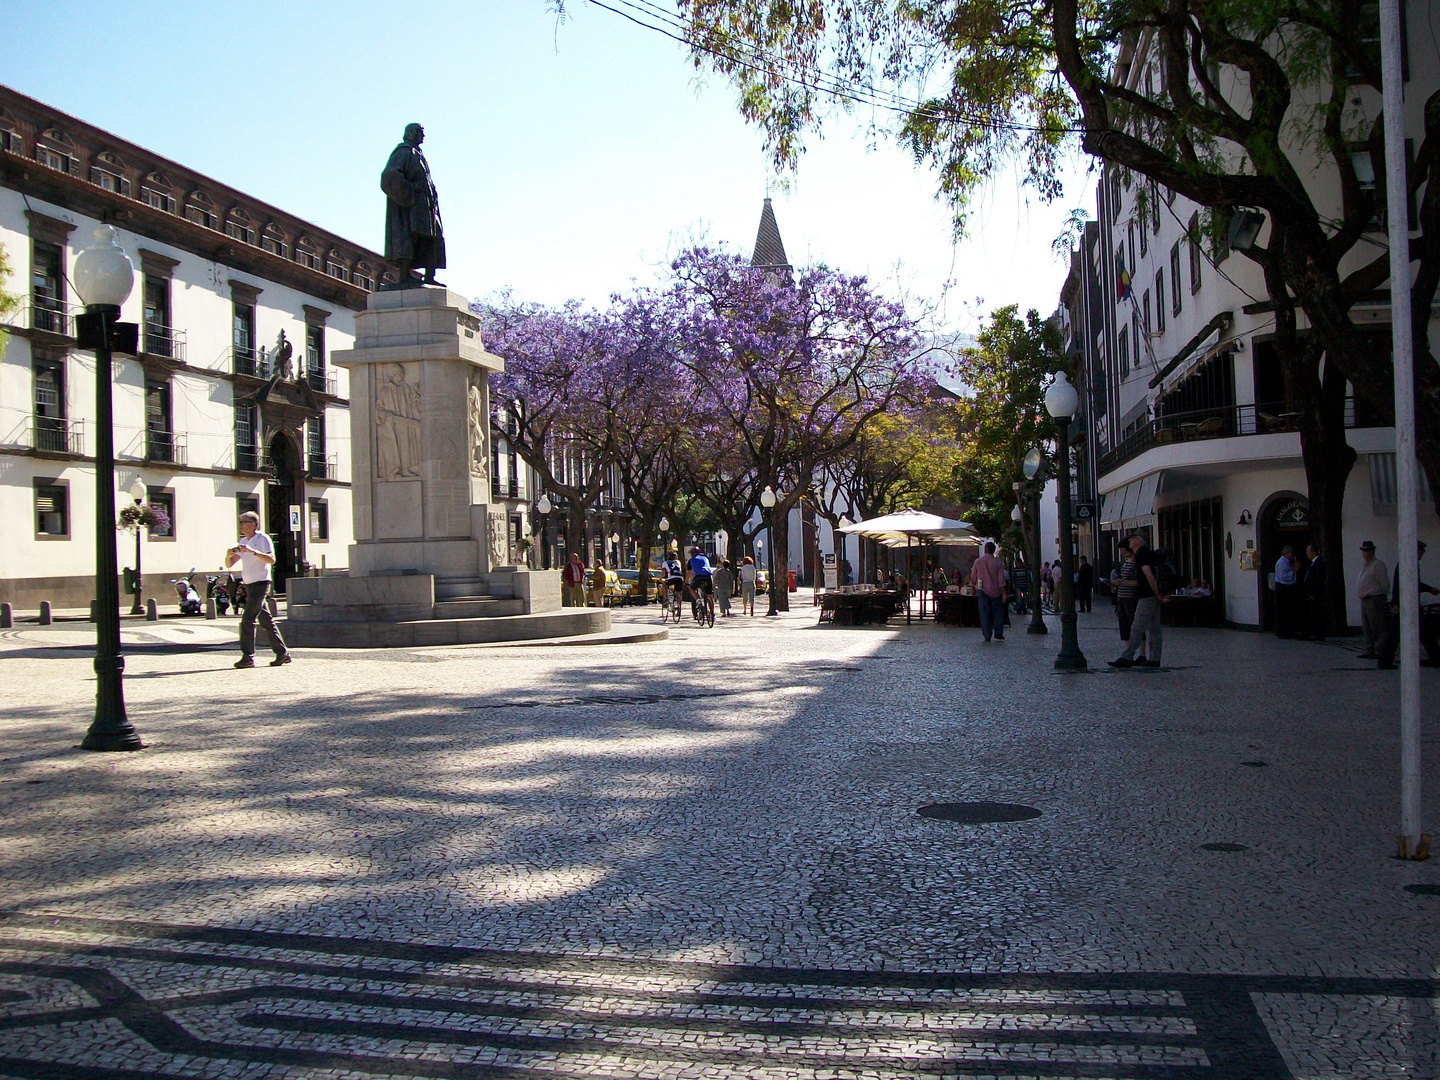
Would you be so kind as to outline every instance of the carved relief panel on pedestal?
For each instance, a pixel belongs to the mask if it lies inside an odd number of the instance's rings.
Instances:
[[[470,472],[472,477],[487,481],[489,474],[489,453],[487,436],[488,420],[485,398],[484,372],[471,372],[468,391],[468,436],[470,459]]]
[[[413,364],[384,364],[376,382],[374,412],[375,417],[377,478],[381,480],[395,480],[419,477],[421,472],[422,451],[421,432],[421,395],[418,383],[414,381]]]
[[[490,567],[512,565],[509,548],[509,530],[507,518],[503,511],[503,507],[492,504],[491,511],[488,515],[489,549]]]

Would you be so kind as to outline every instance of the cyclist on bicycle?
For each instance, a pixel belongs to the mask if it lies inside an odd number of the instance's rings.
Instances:
[[[668,598],[669,594],[681,594],[685,588],[684,568],[677,555],[671,555],[664,563],[665,580],[664,585]]]
[[[713,597],[713,572],[710,562],[697,545],[692,550],[692,555],[688,564],[690,575],[690,592],[692,600],[699,602],[702,596]],[[708,602],[713,604],[713,598]]]

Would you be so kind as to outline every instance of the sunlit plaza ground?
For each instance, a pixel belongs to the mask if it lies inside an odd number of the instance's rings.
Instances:
[[[211,623],[127,624],[126,700],[148,748],[125,756],[77,751],[95,695],[83,623],[0,632],[0,910],[0,1077],[258,1076],[1011,1077],[1407,1077],[1440,1075],[1440,899],[1405,887],[1440,883],[1440,863],[1398,862],[1398,679],[1357,659],[1358,642],[1311,644],[1234,631],[1167,630],[1164,671],[1109,672],[1119,642],[1108,606],[1080,618],[1092,675],[1053,674],[1059,633],[984,644],[975,629],[821,627],[802,599],[789,615],[674,628],[668,641],[619,645],[298,652],[291,667],[234,671],[233,629]],[[1424,670],[1427,825],[1440,823],[1440,673]],[[1035,807],[1033,819],[977,826],[917,816],[922,804],[979,801]],[[616,626],[655,625],[653,614],[620,612]]]

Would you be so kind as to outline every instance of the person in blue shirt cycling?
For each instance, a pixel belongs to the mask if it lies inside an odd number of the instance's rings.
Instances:
[[[692,555],[688,564],[688,568],[690,575],[690,586],[692,599],[699,600],[701,593],[709,596],[713,595],[713,571],[710,563],[700,547],[696,546],[692,550]]]

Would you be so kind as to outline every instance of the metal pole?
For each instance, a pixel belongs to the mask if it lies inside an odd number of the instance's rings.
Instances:
[[[139,750],[142,745],[139,734],[127,719],[123,695],[123,660],[120,637],[113,441],[111,328],[120,315],[119,307],[97,305],[90,309],[100,323],[100,341],[96,349],[96,553],[97,645],[94,667],[97,678],[96,714],[80,746],[85,749],[103,751]]]
[[[1398,845],[1401,858],[1422,857],[1421,786],[1421,738],[1419,681],[1419,617],[1418,540],[1410,258],[1404,130],[1401,27],[1399,0],[1380,0],[1381,48],[1393,359],[1397,485],[1400,656],[1401,830]]]
[[[135,559],[136,563],[135,574],[135,597],[130,614],[135,615],[143,615],[143,594],[141,558],[141,531],[143,527],[137,520],[135,527],[136,537]],[[141,505],[137,502],[137,506]]]
[[[1029,588],[1030,622],[1027,627],[1027,634],[1048,635],[1048,627],[1044,620],[1041,599],[1041,587],[1039,570],[1042,547],[1040,537],[1040,496],[1037,485],[1029,482],[1024,489],[1026,502],[1032,525],[1029,548],[1026,558],[1030,561]]]
[[[776,603],[776,595],[777,583],[775,567],[775,509],[773,505],[768,512],[768,533],[767,554],[769,579],[768,592],[769,609],[766,617],[778,616],[779,612]]]
[[[1057,670],[1076,671],[1088,671],[1088,663],[1078,645],[1073,584],[1073,558],[1071,532],[1071,519],[1070,472],[1068,434],[1069,419],[1057,419],[1060,467],[1058,481],[1058,503],[1061,558],[1061,578],[1056,598],[1062,626],[1062,646],[1054,665]]]

